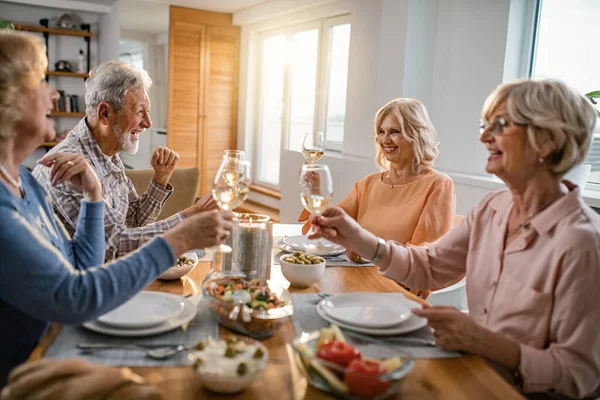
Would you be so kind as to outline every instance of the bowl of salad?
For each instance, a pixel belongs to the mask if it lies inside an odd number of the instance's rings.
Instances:
[[[272,336],[287,320],[293,313],[292,299],[290,292],[274,282],[262,280],[246,280],[241,276],[222,275],[209,278],[204,281],[202,287],[204,296],[208,299],[211,306],[218,316],[220,323],[227,328],[251,337],[260,339]],[[243,301],[239,301],[240,294],[244,295]]]
[[[188,252],[178,257],[175,265],[170,268],[161,274],[157,279],[166,280],[174,280],[179,279],[194,269],[198,263],[198,255],[194,252]]]
[[[367,337],[357,341],[351,336],[346,338],[337,326],[332,326],[311,332],[304,332],[291,343],[295,351],[295,361],[300,371],[307,379],[310,385],[318,389],[331,394],[338,398],[353,400],[358,399],[383,399],[391,396],[399,391],[401,380],[413,370],[415,362],[410,356],[399,353],[396,349],[389,347],[374,339],[372,341]]]

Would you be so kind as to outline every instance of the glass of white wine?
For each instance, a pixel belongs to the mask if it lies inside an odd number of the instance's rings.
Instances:
[[[324,136],[323,132],[310,132],[305,135],[303,143],[303,154],[306,160],[311,164],[315,164],[323,157],[324,153]]]
[[[306,164],[302,166],[300,177],[300,191],[301,201],[304,207],[313,215],[317,216],[321,215],[326,208],[331,204],[333,197],[333,184],[331,174],[328,166],[317,164]],[[332,246],[327,245],[319,238],[319,246],[326,249]]]
[[[213,186],[212,195],[220,209],[224,211],[231,211],[242,204],[247,198],[250,191],[250,163],[238,158],[224,157],[213,181]],[[223,244],[210,249],[216,252],[223,252],[228,253],[232,251],[231,247]]]
[[[245,161],[245,152],[242,150],[236,150],[228,149],[224,151],[223,157],[226,158],[237,158],[243,161],[244,159]]]

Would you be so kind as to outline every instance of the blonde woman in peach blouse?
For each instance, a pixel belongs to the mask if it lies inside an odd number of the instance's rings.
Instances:
[[[436,241],[452,227],[455,210],[455,197],[453,181],[448,176],[433,169],[433,163],[438,154],[437,145],[435,140],[436,132],[425,107],[420,101],[407,98],[398,98],[389,102],[377,112],[374,123],[375,142],[377,148],[376,163],[382,172],[372,174],[355,183],[352,192],[338,205],[364,228],[387,240],[394,240],[403,244],[422,245]]]
[[[386,240],[393,240],[406,245],[423,245],[434,242],[452,228],[455,211],[455,195],[453,181],[448,176],[433,169],[433,163],[438,154],[435,129],[423,104],[418,100],[407,98],[397,98],[387,103],[377,112],[374,122],[374,138],[377,150],[375,161],[381,171],[370,175],[355,183],[351,193],[338,205],[343,209],[365,229]],[[427,298],[427,287],[410,290],[415,294]],[[348,251],[349,258],[356,262],[364,261],[355,252]]]
[[[339,207],[330,208],[320,217],[312,219],[316,237],[324,237],[351,249],[364,258],[374,259],[381,273],[401,283],[415,287],[442,286],[466,272],[469,316],[452,307],[426,307],[413,312],[428,319],[439,344],[445,348],[472,353],[487,358],[510,374],[517,385],[526,393],[541,392],[543,396],[582,398],[600,396],[600,302],[594,296],[600,286],[600,217],[584,203],[578,187],[561,178],[571,169],[583,161],[588,151],[596,114],[589,101],[561,83],[553,80],[533,81],[527,80],[499,86],[487,99],[483,109],[480,138],[489,153],[486,171],[495,174],[505,182],[508,189],[488,194],[462,223],[432,245],[421,247],[406,247],[390,241],[386,242],[361,227]]]

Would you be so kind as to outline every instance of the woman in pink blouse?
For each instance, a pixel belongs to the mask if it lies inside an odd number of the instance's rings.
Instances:
[[[490,154],[485,170],[503,179],[509,189],[491,193],[455,228],[435,243],[422,247],[405,247],[394,242],[385,242],[363,228],[338,207],[329,208],[323,215],[312,219],[316,237],[323,237],[338,243],[375,262],[382,274],[410,287],[420,288],[441,287],[466,272],[469,316],[452,307],[428,306],[413,312],[428,319],[438,342],[444,348],[472,353],[486,358],[514,374],[515,381],[525,393],[540,392],[575,398],[600,396],[600,302],[593,296],[600,286],[600,217],[582,200],[579,188],[562,178],[569,170],[583,161],[588,151],[597,114],[588,100],[555,80],[538,81],[521,81],[500,86],[485,100],[479,138]]]

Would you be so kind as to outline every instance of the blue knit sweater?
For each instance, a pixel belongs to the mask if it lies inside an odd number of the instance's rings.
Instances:
[[[123,303],[154,280],[160,274],[175,263],[176,257],[168,243],[160,237],[154,239],[142,248],[121,259],[102,266],[104,257],[103,202],[83,202],[74,238],[70,239],[62,226],[55,218],[43,189],[26,169],[21,168],[20,175],[23,184],[24,200],[15,196],[0,182],[0,388],[9,370],[26,359],[46,330],[50,322],[65,324],[78,324],[94,319]]]

